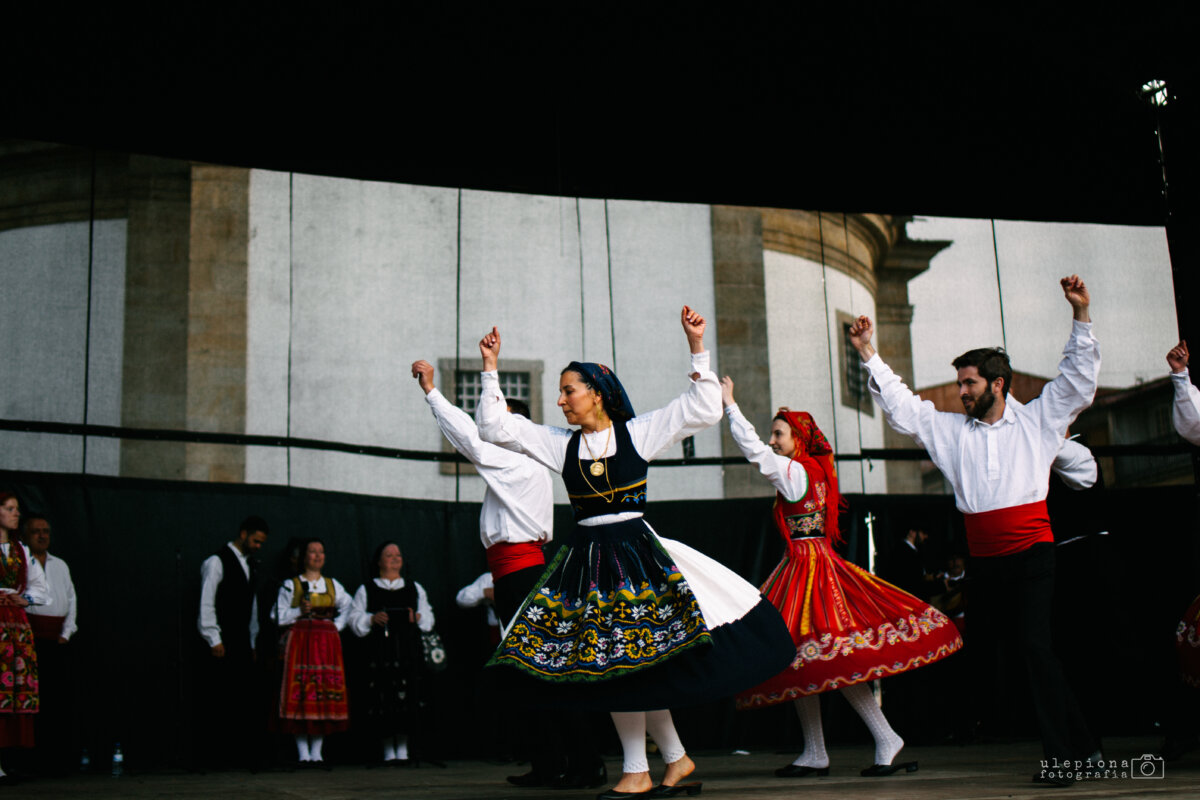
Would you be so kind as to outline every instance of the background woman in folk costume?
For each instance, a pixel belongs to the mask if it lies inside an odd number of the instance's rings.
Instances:
[[[34,747],[34,717],[39,707],[37,662],[33,634],[25,610],[30,604],[45,604],[51,599],[42,566],[17,538],[20,520],[19,502],[13,493],[3,490],[0,494],[0,749],[11,747]],[[0,766],[0,781],[6,780],[6,775]]]
[[[280,729],[295,735],[299,761],[303,767],[323,763],[323,743],[326,734],[346,730],[350,723],[343,654],[339,634],[347,623],[351,609],[352,598],[337,580],[322,575],[325,559],[324,543],[318,539],[309,539],[301,552],[302,573],[284,582],[278,594],[275,612],[279,626],[284,630],[284,667],[279,706]]]
[[[780,611],[795,643],[794,659],[785,671],[737,697],[738,708],[755,708],[792,701],[799,716],[805,740],[804,752],[792,763],[775,771],[780,778],[828,774],[829,760],[825,749],[818,694],[839,689],[870,729],[876,744],[874,764],[861,774],[877,778],[900,770],[917,771],[917,762],[893,763],[903,744],[876,703],[866,682],[920,667],[956,652],[963,645],[955,627],[941,612],[838,556],[831,548],[840,541],[837,517],[841,501],[832,448],[809,414],[781,408],[773,420],[769,446],[763,443],[739,410],[733,396],[733,381],[728,377],[721,379],[723,400],[733,437],[747,459],[754,463],[777,490],[773,517],[786,545],[785,556],[763,585],[763,592]]]
[[[495,329],[480,342],[485,371],[478,415],[481,438],[527,455],[563,476],[577,524],[511,622],[490,664],[512,669],[521,681],[533,682],[532,701],[610,711],[624,750],[624,775],[602,798],[622,798],[650,792],[657,796],[699,792],[698,783],[680,783],[695,768],[676,733],[668,708],[729,696],[778,672],[790,662],[794,649],[776,610],[750,584],[720,564],[681,543],[657,536],[645,521],[647,462],[720,419],[720,388],[703,346],[704,318],[685,306],[681,321],[692,353],[689,388],[664,408],[637,416],[617,377],[604,365],[573,362],[560,375],[559,405],[572,429],[539,425],[507,412],[496,372],[501,338]],[[650,731],[668,765],[661,785],[654,787],[645,753],[645,731]]]

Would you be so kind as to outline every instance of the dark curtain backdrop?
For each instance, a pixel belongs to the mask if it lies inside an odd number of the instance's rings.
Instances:
[[[16,490],[24,510],[48,514],[54,529],[52,550],[70,564],[79,597],[79,631],[75,645],[83,744],[101,761],[119,740],[132,769],[187,763],[197,736],[220,725],[195,706],[204,650],[195,625],[201,561],[231,539],[243,517],[253,513],[267,518],[272,532],[261,557],[266,599],[274,596],[288,539],[321,536],[327,544],[327,573],[353,592],[367,576],[365,561],[380,540],[396,539],[404,550],[407,575],[426,587],[451,664],[435,681],[422,750],[437,759],[504,754],[502,725],[481,693],[480,667],[488,654],[483,611],[456,608],[454,594],[487,568],[478,536],[478,504],[386,498],[278,487],[137,480],[0,471],[0,486]],[[1173,633],[1181,612],[1199,589],[1193,486],[1111,491],[1103,499],[1110,534],[1059,548],[1058,646],[1102,733],[1147,733],[1160,717],[1174,679]],[[732,567],[752,582],[760,583],[779,559],[783,546],[772,528],[770,498],[653,503],[648,519],[662,535],[682,540]],[[918,517],[930,532],[929,555],[934,559],[961,546],[961,523],[950,496],[848,496],[846,555],[867,565],[869,542],[864,519],[871,512],[880,557],[885,559],[900,530]],[[737,715],[728,700],[675,712],[690,749],[770,748],[798,751],[801,739],[795,717],[788,706]],[[839,697],[826,699],[830,739],[868,741],[866,730]],[[353,732],[331,742],[331,756],[368,758],[375,746],[358,747]],[[1022,707],[1020,681],[998,687],[968,680],[968,691],[1012,696],[1009,706]],[[1016,734],[1032,735],[1032,715],[1015,714]],[[291,751],[264,733],[267,748],[281,758]],[[934,692],[932,714],[958,701]],[[567,507],[557,507],[556,524],[561,532],[570,525]],[[264,687],[263,717],[273,701]],[[903,736],[903,720],[892,720]]]

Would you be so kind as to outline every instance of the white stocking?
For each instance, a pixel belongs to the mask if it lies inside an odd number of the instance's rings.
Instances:
[[[610,713],[623,749],[623,773],[633,773],[650,772],[646,751],[646,739],[647,717],[646,712],[618,712],[614,711]]]
[[[868,727],[875,741],[876,748],[875,763],[881,765],[890,765],[904,745],[902,738],[897,735],[884,716],[871,691],[864,682],[840,690]]]
[[[818,768],[825,768],[830,766],[824,740],[819,695],[807,695],[796,699],[793,702],[800,721],[804,739],[804,750],[792,763],[796,766],[804,766]]]
[[[313,761],[323,761],[322,752],[324,735],[312,735],[310,738],[310,745],[311,757]]]
[[[656,744],[665,763],[669,764],[677,761],[686,755],[686,751],[675,728],[670,711],[665,709],[646,712],[646,728]]]
[[[395,742],[395,753],[397,758],[402,759],[407,759],[409,755],[407,740],[407,735],[397,735],[394,740]]]
[[[295,738],[298,754],[298,760],[302,762],[311,761],[311,756],[308,741],[308,736],[305,734],[295,734]]]
[[[392,737],[384,737],[382,741],[383,747],[383,758],[385,762],[394,760],[397,756],[396,755],[395,748]]]

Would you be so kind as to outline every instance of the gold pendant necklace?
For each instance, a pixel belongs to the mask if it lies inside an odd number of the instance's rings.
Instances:
[[[606,461],[607,457],[605,454],[603,460],[597,459],[591,449],[585,433],[581,433],[581,437],[590,456],[593,462],[589,468],[590,473],[597,478],[606,473]],[[608,435],[606,438],[606,443],[602,451],[602,455],[607,453],[611,440],[613,426],[610,424],[608,430]]]
[[[605,465],[601,460],[597,460],[587,441],[586,434],[581,432],[581,437],[593,461],[588,471],[596,478],[604,474],[610,495],[607,496],[593,486],[584,474],[581,461],[577,461],[582,476],[587,486],[598,496],[602,497],[610,505],[615,499],[615,491],[611,485],[611,479],[606,470]],[[611,441],[612,425],[610,424],[605,446],[602,452],[606,454]],[[608,458],[605,454],[604,461]]]

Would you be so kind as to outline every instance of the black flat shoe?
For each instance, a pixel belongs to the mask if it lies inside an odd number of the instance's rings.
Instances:
[[[825,776],[829,775],[829,767],[817,767],[788,764],[786,766],[776,769],[774,773],[777,777],[792,778],[806,777],[811,775],[820,776]]]
[[[649,791],[648,796],[653,798],[670,797],[674,797],[684,794],[691,796],[700,795],[702,788],[702,782],[696,781],[697,782],[682,783],[671,786],[660,784]]]
[[[597,800],[629,800],[633,798],[647,798],[652,796],[654,789],[639,792],[626,792],[610,789],[597,795]]]
[[[897,763],[896,764],[886,765],[875,764],[868,768],[861,771],[861,776],[866,777],[882,777],[889,776],[903,769],[907,773],[912,773],[918,771],[918,762],[914,761]]]

